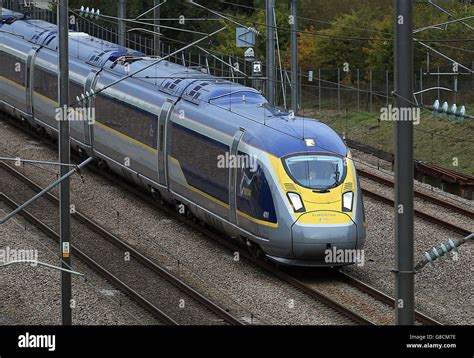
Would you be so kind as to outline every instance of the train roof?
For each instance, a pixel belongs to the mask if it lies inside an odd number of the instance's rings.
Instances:
[[[117,58],[124,55],[145,56],[140,52],[125,48],[111,42],[99,39],[84,32],[74,31],[70,30],[69,34],[70,44],[69,48],[70,56],[80,59],[93,65],[99,67],[104,64],[111,58]],[[7,9],[2,9],[2,20],[8,22],[0,26],[0,28],[6,29],[17,36],[21,37],[25,40],[38,46],[42,46],[56,52],[58,47],[57,25],[45,21],[32,19],[19,13],[13,12]]]

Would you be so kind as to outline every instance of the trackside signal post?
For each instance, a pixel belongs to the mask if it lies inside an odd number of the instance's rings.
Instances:
[[[408,118],[404,118],[410,111],[405,110],[400,118],[395,124],[395,225],[396,247],[395,263],[396,287],[395,317],[397,325],[414,325],[414,229],[413,206],[413,183],[414,177],[413,154],[413,122]],[[412,16],[413,5],[411,0],[394,0],[395,17],[394,21],[395,33],[394,51],[395,61],[395,107],[400,109],[405,108],[413,108],[413,39]]]
[[[160,18],[161,14],[160,7],[160,0],[154,0],[154,8],[153,12],[154,22],[155,27],[154,30],[155,31],[154,38],[154,55],[156,56],[160,56],[161,54],[161,42],[159,32],[160,34]]]
[[[275,25],[274,16],[275,4],[275,0],[266,0],[266,23],[267,33],[266,50],[267,54],[266,65],[266,74],[267,78],[266,91],[266,97],[270,104],[275,105],[275,86],[276,82],[275,69]]]
[[[58,15],[59,59],[59,106],[62,110],[62,116],[61,120],[58,124],[59,130],[59,142],[58,146],[59,150],[60,172],[60,177],[65,176],[69,170],[68,166],[70,162],[70,128],[67,114],[64,108],[68,108],[69,102],[69,66],[68,35],[69,29],[68,0],[60,0],[58,4],[57,17]],[[71,232],[70,227],[71,220],[70,213],[70,180],[68,176],[60,184],[60,253],[62,260],[61,267],[69,270],[71,267],[70,236]],[[61,308],[63,325],[72,325],[71,299],[72,297],[71,288],[71,273],[66,271],[61,271],[61,295],[62,299]]]
[[[296,115],[298,108],[298,91],[299,87],[298,80],[298,0],[291,0],[291,26],[292,30],[291,35],[291,108]]]
[[[118,41],[119,46],[124,47],[126,47],[126,20],[125,22],[126,16],[126,0],[119,0],[118,5]]]

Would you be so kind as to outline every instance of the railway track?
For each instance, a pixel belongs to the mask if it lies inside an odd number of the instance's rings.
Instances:
[[[356,288],[372,297],[381,302],[391,307],[395,307],[395,300],[391,297],[369,285],[357,279],[342,271],[338,271],[338,275],[342,281]],[[415,311],[415,319],[417,323],[425,325],[441,325],[441,323],[437,321],[418,311]]]
[[[76,211],[72,216],[72,231],[76,239],[75,244],[71,246],[71,253],[110,282],[147,310],[162,323],[170,325],[191,324],[208,324],[245,325],[244,320],[222,308],[185,283],[179,278],[145,256],[86,216]],[[57,226],[58,200],[53,194],[48,193],[21,213],[28,221],[47,235],[59,242]],[[7,179],[2,186],[2,191],[6,189],[15,197],[7,196],[4,192],[0,193],[0,199],[13,209],[17,208],[24,200],[43,189],[21,173],[4,163],[0,163],[0,175]],[[128,261],[124,259],[124,253],[127,253]]]
[[[325,269],[321,269],[317,272],[310,269],[304,269],[296,270],[291,268],[287,268],[291,276],[313,289],[318,289],[323,291],[328,295],[350,307],[365,317],[370,317],[373,323],[379,325],[393,325],[395,321],[394,306],[395,308],[395,301],[392,297],[357,279],[344,272],[344,270]],[[415,325],[443,325],[439,322],[417,310],[415,312]]]
[[[426,211],[418,209],[415,204],[414,214],[420,218],[428,221],[464,236],[467,236],[473,231],[465,225],[461,225],[447,221]],[[414,196],[429,202],[436,206],[440,206],[465,217],[467,222],[470,222],[474,215],[472,211],[468,209],[447,201],[443,201],[437,197],[416,190]],[[376,200],[384,203],[388,205],[394,206],[395,204],[393,197],[389,197],[374,190],[368,189],[362,185],[362,190],[363,194]],[[366,171],[361,170],[361,175],[370,180],[381,184],[389,188],[393,188],[393,181]]]
[[[364,283],[342,272],[331,275],[332,283],[341,286],[337,289],[340,294],[330,295],[326,294],[324,288],[317,288],[314,281],[307,281],[299,279],[292,273],[285,272],[285,270],[263,260],[255,258],[249,254],[247,250],[235,242],[223,237],[222,235],[180,214],[175,210],[167,205],[159,203],[152,199],[148,194],[124,181],[114,175],[98,170],[95,168],[90,168],[99,175],[103,176],[121,186],[162,211],[223,246],[234,254],[238,252],[240,257],[257,266],[311,298],[323,303],[337,315],[345,317],[353,323],[360,325],[375,325],[377,319],[373,318],[381,313],[376,312],[373,317],[367,317],[357,312],[356,309],[348,308],[343,299],[345,289],[344,285],[356,290],[361,294],[371,298],[373,303],[377,303],[385,306],[385,309],[394,307],[395,300],[391,297]],[[441,323],[418,311],[415,311],[415,315],[416,323],[422,325],[441,325]],[[385,324],[394,324],[392,322],[385,321]],[[368,301],[365,305],[372,305]]]
[[[415,176],[421,174],[440,180],[443,182],[453,184],[460,186],[461,192],[461,196],[463,188],[472,188],[474,185],[474,177],[463,173],[455,171],[430,163],[417,160],[414,161]],[[355,149],[364,153],[369,154],[386,162],[391,166],[393,172],[394,160],[394,154],[370,146],[350,139],[346,139],[346,142],[350,148]],[[444,206],[442,200],[437,204]],[[422,192],[420,197],[425,196]],[[364,175],[361,170],[361,175]],[[370,172],[367,172],[370,176]],[[385,181],[385,178],[381,179]],[[456,208],[450,207],[454,209]]]
[[[151,198],[148,194],[124,182],[110,173],[106,173],[94,168],[89,168],[101,175],[125,187],[127,191],[131,191],[146,201],[199,232],[227,247],[232,253],[239,252],[240,257],[244,258],[263,269],[273,274],[277,278],[285,282],[311,298],[316,300],[333,312],[339,319],[334,321],[350,324],[369,325],[374,324],[370,320],[363,317],[339,303],[335,300],[327,296],[321,291],[304,284],[274,266],[263,261],[253,258],[245,249],[223,237],[219,234],[212,231],[195,222],[191,219],[181,215],[173,209],[166,205],[158,203]],[[42,188],[10,166],[4,163],[0,163],[0,172],[7,172],[24,183],[33,192],[39,192]],[[74,226],[77,222],[91,225],[92,230],[112,239],[115,242],[117,238],[108,232],[104,233],[102,228],[76,211],[72,216]],[[31,214],[31,208],[30,211],[24,210],[25,217],[30,220],[41,229],[44,227],[45,232],[50,235],[54,234],[58,238],[57,233]],[[79,260],[84,258],[87,264],[87,254],[83,254],[81,245],[76,245],[71,252],[78,253]],[[121,253],[125,252],[133,252],[131,247],[124,242],[117,243]],[[18,204],[10,201],[3,192],[0,196],[6,202],[13,207],[17,207]],[[52,202],[57,205],[57,198],[50,194],[46,194],[45,200]],[[124,290],[134,296],[134,293],[131,289],[120,285]],[[139,253],[135,253],[139,260],[149,262]],[[149,302],[142,302],[143,306],[153,309]],[[240,324],[242,321],[230,318],[233,324]],[[47,211],[40,207],[34,210],[41,213]],[[75,233],[75,242],[79,241],[84,241]],[[97,263],[90,263],[93,268],[101,265]],[[157,316],[163,316],[159,312]],[[27,194],[22,200],[28,197]],[[87,241],[94,241],[90,239]]]
[[[184,216],[179,214],[172,208],[167,205],[156,202],[149,194],[141,190],[110,173],[98,169],[94,167],[90,167],[95,173],[115,182],[120,185],[128,191],[133,193],[145,201],[151,204],[172,217],[179,220],[188,226],[219,243],[234,253],[238,251],[240,256],[270,273],[279,279],[289,284],[308,296],[327,305],[337,315],[345,317],[352,323],[363,325],[371,325],[375,324],[375,320],[365,317],[354,310],[347,307],[342,303],[326,294],[320,289],[315,288],[313,284],[302,281],[292,275],[287,273],[271,264],[253,257],[242,247],[203,226]],[[394,306],[394,299],[372,287],[344,273],[340,272],[333,278],[343,285],[347,285],[370,297],[376,302],[392,307]],[[439,325],[440,323],[416,310],[415,317],[418,324],[435,325]],[[379,197],[379,199],[387,202],[390,199]],[[54,146],[49,141],[49,145]],[[37,138],[39,137],[33,133]]]
[[[421,199],[432,203],[463,215],[471,219],[474,219],[474,211],[462,206],[453,203],[448,200],[444,200],[436,196],[425,193],[416,188],[414,190],[414,196]],[[362,168],[358,168],[358,173],[363,177],[373,181],[377,182],[391,188],[395,187],[394,186],[394,181],[385,177],[366,170]]]

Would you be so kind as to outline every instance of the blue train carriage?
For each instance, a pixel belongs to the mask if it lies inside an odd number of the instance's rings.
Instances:
[[[167,201],[183,205],[186,210],[215,228],[245,241],[253,253],[264,253],[271,259],[282,264],[307,266],[338,265],[326,260],[326,251],[334,248],[351,250],[363,247],[365,236],[365,221],[360,187],[355,167],[346,145],[333,130],[318,121],[296,117],[272,107],[256,90],[227,81],[167,61],[163,61],[109,88],[83,103],[83,112],[78,107],[71,123],[71,146],[85,155],[93,156],[102,164]],[[0,35],[0,77],[1,105],[5,111],[26,121],[34,127],[54,137],[57,133],[57,34],[55,25],[35,20],[19,20],[3,26]],[[143,68],[155,60],[142,54],[90,36],[80,32],[70,32],[70,88],[71,98],[100,89],[127,75]],[[4,10],[2,18],[10,18],[15,14]]]

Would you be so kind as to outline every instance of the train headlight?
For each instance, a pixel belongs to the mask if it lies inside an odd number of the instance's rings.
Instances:
[[[287,193],[289,199],[292,205],[295,212],[304,212],[305,210],[303,203],[299,194],[290,192],[291,193]]]
[[[352,211],[353,205],[354,192],[347,192],[343,194],[342,201],[342,207],[343,211]]]

